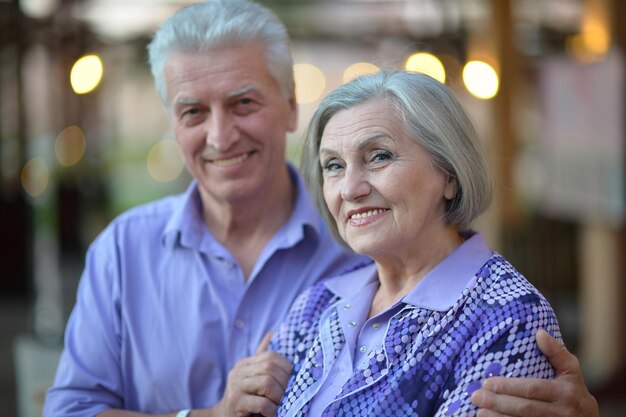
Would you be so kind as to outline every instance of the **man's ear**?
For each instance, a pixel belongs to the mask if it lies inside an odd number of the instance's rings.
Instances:
[[[290,112],[287,128],[289,132],[293,132],[297,129],[298,123],[298,106],[297,101],[295,95],[295,91],[292,91],[289,96],[288,101],[289,108]]]

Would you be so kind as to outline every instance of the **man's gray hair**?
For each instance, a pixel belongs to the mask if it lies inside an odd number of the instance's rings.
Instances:
[[[210,0],[182,8],[164,22],[156,32],[148,48],[149,61],[158,94],[166,105],[168,100],[164,71],[165,64],[171,52],[181,52],[200,53],[226,46],[235,46],[249,42],[261,42],[264,47],[269,72],[273,75],[286,96],[292,94],[294,87],[293,64],[288,33],[284,25],[272,11],[262,5],[246,0]]]
[[[375,74],[359,77],[331,92],[320,104],[311,121],[307,132],[302,161],[302,171],[321,211],[331,227],[336,231],[334,222],[324,202],[322,189],[323,181],[319,155],[320,142],[328,121],[341,110],[352,108],[375,98],[384,98],[389,104],[389,114],[398,116],[406,133],[429,152],[434,166],[458,182],[456,196],[449,202],[445,215],[447,223],[462,229],[490,206],[493,192],[492,180],[483,150],[472,124],[462,107],[449,89],[444,85],[427,75],[402,71],[382,71]]]

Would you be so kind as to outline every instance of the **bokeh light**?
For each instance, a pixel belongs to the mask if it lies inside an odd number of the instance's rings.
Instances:
[[[296,99],[299,104],[306,104],[314,102],[320,98],[324,92],[326,87],[326,78],[323,72],[317,67],[311,64],[302,63],[294,65],[294,75],[296,87]]]
[[[85,94],[94,90],[99,84],[102,78],[104,70],[101,59],[96,55],[86,55],[77,60],[73,66],[71,71],[70,78],[71,86],[75,93],[80,94]]]
[[[582,34],[586,48],[592,53],[599,56],[605,55],[609,49],[611,41],[611,37],[607,25],[598,17],[592,14],[589,14],[584,17],[582,24]]]
[[[62,166],[67,167],[74,165],[80,161],[85,153],[86,145],[85,135],[79,126],[71,125],[62,130],[57,137],[55,143],[55,153],[58,160]]]
[[[147,159],[147,168],[150,175],[153,179],[159,182],[170,182],[174,180],[180,175],[184,168],[184,164],[181,151],[178,144],[174,140],[166,139],[155,144],[149,151]]]
[[[446,77],[445,69],[441,61],[434,55],[424,52],[420,52],[412,55],[408,58],[405,64],[405,68],[407,71],[423,73],[432,77],[442,83],[445,83]]]
[[[45,161],[40,157],[34,157],[25,164],[21,172],[21,179],[22,185],[26,193],[33,197],[37,197],[46,190],[50,179],[50,174],[49,169]]]
[[[364,62],[358,62],[347,67],[344,71],[342,79],[343,83],[346,83],[359,76],[370,74],[373,74],[379,72],[379,68],[375,65],[370,63]]]
[[[486,63],[481,61],[470,61],[464,66],[462,75],[465,86],[470,93],[476,97],[482,99],[491,99],[497,94],[499,87],[499,81],[498,76],[493,67]]]
[[[567,40],[566,45],[566,49],[569,55],[580,62],[584,63],[588,63],[601,60],[605,57],[610,47],[611,37],[606,26],[596,19],[590,18],[585,18],[581,26],[581,33],[576,35],[570,36]]]
[[[19,6],[23,13],[29,17],[39,19],[47,18],[51,16],[58,7],[59,0],[19,0]]]

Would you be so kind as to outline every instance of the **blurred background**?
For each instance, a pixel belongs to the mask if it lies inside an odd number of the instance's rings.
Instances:
[[[496,203],[474,225],[485,234],[491,246],[503,254],[544,293],[556,311],[568,348],[579,356],[591,391],[597,396],[603,417],[626,416],[626,320],[623,300],[626,296],[626,117],[625,96],[626,1],[615,0],[262,0],[284,20],[292,36],[298,99],[300,107],[300,130],[289,137],[289,159],[298,162],[304,127],[323,95],[358,74],[394,67],[426,72],[451,86],[468,110],[488,151],[497,185]],[[39,417],[45,392],[51,382],[62,346],[62,332],[73,303],[87,245],[115,215],[134,205],[185,189],[189,182],[163,106],[155,92],[146,59],[145,46],[159,23],[188,0],[0,0],[0,339],[0,409],[5,416]]]

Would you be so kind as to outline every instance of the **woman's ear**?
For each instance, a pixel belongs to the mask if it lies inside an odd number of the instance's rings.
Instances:
[[[445,185],[444,192],[444,197],[448,200],[452,200],[455,196],[457,192],[457,188],[458,186],[456,178],[449,176],[448,175],[447,181]]]

